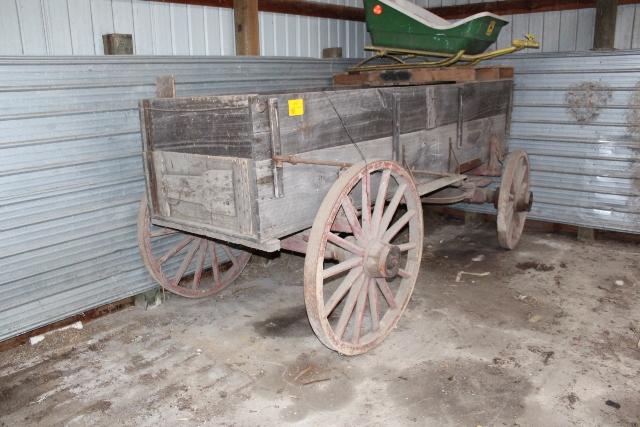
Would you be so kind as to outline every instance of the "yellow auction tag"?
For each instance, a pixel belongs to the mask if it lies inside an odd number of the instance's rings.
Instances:
[[[496,21],[492,20],[489,24],[485,34],[487,35],[485,36],[490,36],[492,33],[495,27],[496,23]]]
[[[303,99],[290,99],[292,100],[288,100],[289,114],[289,116],[299,116],[304,115],[304,103]]]

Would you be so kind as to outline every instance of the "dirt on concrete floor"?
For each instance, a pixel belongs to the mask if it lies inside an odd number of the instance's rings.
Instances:
[[[321,345],[309,326],[303,304],[302,281],[303,258],[285,254],[267,264],[252,262],[237,283],[215,298],[195,301],[171,296],[161,306],[145,311],[135,307],[91,322],[82,330],[70,330],[50,335],[40,344],[20,347],[0,354],[0,425],[139,426],[174,425],[208,425],[265,426],[286,424],[347,426],[360,425],[565,426],[640,425],[640,248],[636,245],[608,242],[581,243],[570,237],[526,233],[517,250],[508,253],[498,248],[493,228],[466,229],[461,223],[440,223],[432,218],[426,224],[427,233],[422,270],[412,299],[396,330],[377,349],[358,357],[342,357]],[[483,277],[460,273],[491,273]]]

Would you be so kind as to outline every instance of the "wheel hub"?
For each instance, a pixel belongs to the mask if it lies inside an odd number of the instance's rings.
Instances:
[[[397,246],[380,241],[376,241],[371,244],[366,256],[364,264],[365,270],[370,277],[393,279],[397,276],[400,267],[401,255],[401,249]]]

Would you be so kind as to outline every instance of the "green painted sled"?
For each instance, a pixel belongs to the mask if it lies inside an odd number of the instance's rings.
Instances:
[[[462,52],[468,55],[475,55],[483,52],[495,42],[501,30],[509,22],[494,14],[486,12],[476,14],[461,20],[450,22],[406,0],[364,0],[366,23],[373,45],[377,48],[381,47],[400,50],[410,50],[454,54]]]

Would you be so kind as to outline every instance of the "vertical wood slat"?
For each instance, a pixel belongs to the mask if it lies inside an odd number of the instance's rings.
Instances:
[[[134,53],[140,55],[152,55],[154,52],[153,33],[152,16],[151,12],[152,4],[149,2],[143,2],[134,0],[132,7],[132,15],[134,31],[133,33]]]
[[[173,51],[172,41],[171,26],[170,5],[165,3],[152,3],[152,21],[154,53],[156,55],[171,55]]]
[[[205,26],[205,9],[204,7],[188,5],[189,32],[190,30],[189,37],[190,55],[206,55],[206,40],[207,34]]]
[[[20,30],[18,18],[18,12],[15,0],[0,0],[0,55],[19,55],[23,54],[23,50]]]
[[[113,27],[115,33],[126,34],[134,34],[132,0],[112,0],[112,5]]]
[[[171,4],[170,10],[172,42],[172,51],[174,55],[190,55],[189,34],[190,29],[188,24],[187,9],[186,5],[182,4]]]
[[[215,8],[205,8],[204,14],[205,12],[206,42],[206,55],[221,55],[220,30],[220,24],[219,9]]]
[[[105,34],[113,33],[114,31],[113,11],[111,3],[103,0],[91,0],[91,13],[93,26],[95,54],[100,55],[104,54],[103,40],[102,37]]]
[[[543,28],[544,42],[542,45],[542,52],[557,52],[559,48],[560,28],[560,14],[556,12],[544,12]]]
[[[582,9],[578,11],[578,25],[577,32],[576,51],[584,51],[592,49],[594,36],[595,16],[595,9]]]
[[[559,48],[558,46],[559,51],[576,51],[576,42],[578,22],[578,10],[568,10],[560,12],[560,17]]]
[[[74,55],[91,55],[100,54],[103,52],[96,52],[94,39],[93,20],[91,11],[92,7],[90,2],[85,0],[68,0],[69,14],[68,19],[71,24],[70,29],[72,49]]]
[[[617,14],[614,44],[614,48],[619,49],[632,49],[633,30],[636,4],[631,5],[623,5],[617,7]]]
[[[20,0],[16,2],[18,9],[18,13],[17,17],[20,29],[22,46],[22,54],[27,55],[47,55],[46,38],[44,28],[44,18],[40,0]],[[1,33],[5,25],[0,25],[0,45],[5,38]],[[0,1],[0,9],[4,11],[6,10]],[[0,48],[0,55],[3,49]]]

